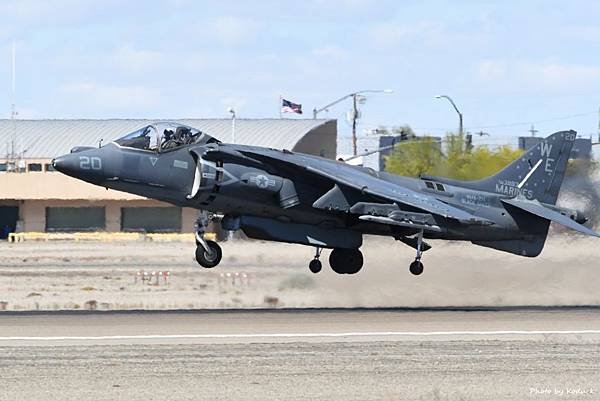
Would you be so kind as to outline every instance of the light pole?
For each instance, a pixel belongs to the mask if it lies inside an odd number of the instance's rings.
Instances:
[[[444,98],[448,100],[451,104],[457,113],[459,117],[459,134],[462,135],[463,133],[463,116],[452,99],[449,96],[445,95],[436,95],[435,98],[439,99]]]
[[[313,110],[313,118],[316,119],[317,118],[317,114],[328,109],[328,108],[341,102],[349,98],[352,98],[352,139],[353,155],[357,156],[357,141],[356,130],[358,115],[358,99],[361,94],[370,93],[384,93],[389,94],[393,93],[393,89],[381,89],[379,90],[371,89],[354,92],[346,95],[330,103],[325,106],[318,109],[315,107]]]
[[[227,110],[231,115],[232,122],[231,123],[232,143],[233,144],[235,144],[235,139],[236,117],[236,112],[234,108],[233,107],[229,107]]]

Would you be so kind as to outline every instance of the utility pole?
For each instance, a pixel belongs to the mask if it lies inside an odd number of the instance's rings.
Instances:
[[[349,98],[353,98],[352,119],[352,133],[353,155],[357,155],[357,145],[356,130],[358,115],[358,109],[357,105],[359,98],[360,94],[371,93],[383,93],[388,94],[393,93],[393,89],[386,89],[380,90],[372,89],[368,89],[350,93],[330,103],[325,106],[318,109],[313,107],[313,119],[317,118],[318,113],[326,111],[331,107]]]
[[[600,144],[600,106],[598,110],[599,114],[598,127],[598,141]]]
[[[356,93],[352,95],[353,100],[352,123],[352,141],[353,155],[356,156],[357,154],[357,141],[356,130],[358,114],[357,103],[357,95]]]
[[[539,131],[535,129],[533,124],[532,124],[530,129],[529,132],[530,132],[532,137],[535,137],[535,134]]]
[[[12,47],[12,86],[11,109],[11,114],[12,130],[10,151],[9,160],[7,160],[7,167],[11,168],[14,173],[18,171],[16,152],[16,139],[17,135],[16,118],[18,114],[16,110],[16,44],[13,40]]]

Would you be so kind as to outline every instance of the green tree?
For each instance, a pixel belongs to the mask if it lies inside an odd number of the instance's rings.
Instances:
[[[422,174],[434,175],[463,180],[474,180],[486,177],[494,174],[516,159],[523,153],[519,150],[514,150],[508,146],[502,146],[495,148],[484,146],[478,146],[472,149],[468,147],[463,135],[450,133],[445,137],[443,146],[433,138],[428,136],[415,138],[415,139],[398,143],[386,159],[386,170],[392,173],[405,176],[417,177]],[[441,153],[443,148],[446,153]]]
[[[441,152],[439,141],[431,137],[419,137],[421,138],[399,142],[385,159],[386,170],[395,174],[415,177],[425,173],[430,173],[436,171],[439,166],[441,166],[443,159]]]

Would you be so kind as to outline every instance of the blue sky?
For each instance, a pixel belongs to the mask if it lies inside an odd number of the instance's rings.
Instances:
[[[226,109],[233,105],[241,118],[278,117],[278,95],[303,104],[307,118],[313,106],[321,106],[349,92],[364,89],[393,88],[395,94],[370,96],[362,108],[361,133],[375,126],[409,124],[419,133],[442,134],[457,127],[457,116],[447,102],[433,98],[437,93],[452,95],[465,117],[465,125],[472,133],[482,130],[492,134],[486,141],[508,142],[508,137],[526,134],[532,121],[541,135],[572,128],[585,135],[597,134],[600,78],[600,1],[379,1],[375,0],[235,1],[169,1],[3,0],[0,4],[0,105],[3,116],[10,116],[11,42],[17,42],[17,108],[21,118],[128,118],[227,117]],[[322,115],[340,119],[339,128],[342,135],[350,132],[344,116],[351,103],[345,102]]]

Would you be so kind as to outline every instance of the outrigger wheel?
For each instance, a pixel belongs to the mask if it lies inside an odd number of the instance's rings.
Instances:
[[[207,268],[211,268],[217,266],[220,262],[222,258],[222,251],[220,246],[215,242],[211,240],[205,240],[203,244],[198,242],[195,254],[196,260],[202,267]]]
[[[416,260],[412,262],[409,267],[409,271],[414,275],[419,275],[423,272],[424,268],[424,267],[421,261],[420,260]]]
[[[313,273],[317,274],[316,273],[320,272],[322,268],[322,264],[319,258],[321,254],[322,248],[318,247],[316,247],[316,252],[314,258],[310,261],[309,266],[309,270]]]
[[[419,275],[423,273],[424,268],[423,264],[421,260],[423,245],[423,230],[420,230],[417,236],[416,256],[415,261],[412,262],[409,267],[409,271],[414,275]]]
[[[316,273],[320,272],[322,268],[322,264],[320,260],[318,259],[314,259],[310,261],[309,265],[309,269],[311,272],[316,274]]]

